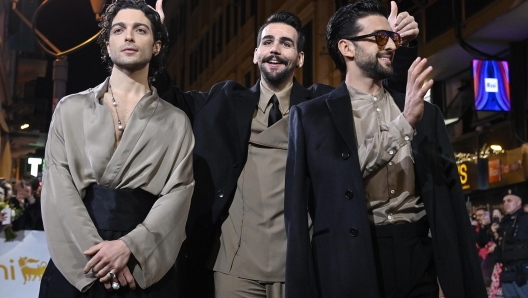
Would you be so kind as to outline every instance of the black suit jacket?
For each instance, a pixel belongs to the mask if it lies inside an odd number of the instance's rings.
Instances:
[[[286,297],[379,297],[371,235],[362,176],[359,163],[350,97],[345,83],[328,94],[292,108],[290,114],[289,145],[286,177],[285,216],[288,239],[286,277]],[[415,161],[416,183],[420,189],[432,234],[436,269],[440,283],[446,297],[487,297],[480,271],[473,232],[468,217],[454,156],[441,113],[437,107],[426,102],[423,118],[416,127],[417,133],[411,143]],[[389,90],[401,111],[404,107],[405,95]],[[308,209],[313,222],[313,236],[311,243],[307,223]]]

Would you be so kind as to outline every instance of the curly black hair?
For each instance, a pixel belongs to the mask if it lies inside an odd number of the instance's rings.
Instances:
[[[97,42],[101,48],[102,59],[107,65],[107,69],[111,71],[114,64],[109,55],[106,44],[109,40],[110,32],[113,20],[119,11],[123,9],[136,9],[142,11],[152,24],[153,30],[154,41],[161,41],[161,48],[159,53],[153,56],[149,64],[148,78],[149,82],[153,82],[156,76],[160,74],[165,69],[167,60],[168,40],[168,33],[160,18],[159,14],[148,5],[145,0],[115,0],[112,4],[108,5],[104,13],[98,26],[103,29],[97,40]]]

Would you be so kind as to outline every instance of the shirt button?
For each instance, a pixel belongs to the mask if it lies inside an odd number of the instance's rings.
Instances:
[[[390,155],[393,155],[394,153],[393,149],[392,151],[391,149],[389,152]]]
[[[350,236],[355,237],[358,235],[358,230],[355,228],[350,228],[349,232]]]
[[[392,214],[390,214],[386,217],[390,220],[392,220],[393,219]]]
[[[390,193],[393,194],[395,193],[395,190],[390,190]]]
[[[345,192],[345,197],[349,200],[353,198],[353,196],[354,196],[352,191],[348,190]]]
[[[222,190],[219,190],[217,193],[217,194],[219,198],[223,198],[224,196],[224,194]]]
[[[342,153],[342,159],[346,160],[347,159],[349,158],[349,153]]]
[[[376,108],[376,111],[379,112],[382,110],[380,108]]]
[[[403,138],[407,141],[409,141],[410,137],[409,139],[409,135],[408,137],[407,135]]]

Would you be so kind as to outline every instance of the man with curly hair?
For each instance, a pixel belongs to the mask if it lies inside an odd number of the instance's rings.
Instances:
[[[175,273],[173,265],[185,236],[185,225],[194,187],[192,171],[192,153],[194,141],[189,121],[183,112],[161,99],[150,84],[165,64],[165,53],[168,36],[158,14],[142,0],[117,0],[107,8],[100,25],[103,30],[98,41],[101,46],[103,58],[111,72],[110,77],[97,87],[63,98],[56,109],[51,124],[46,149],[46,167],[43,179],[42,204],[43,219],[51,258],[42,280],[39,297],[173,297]]]

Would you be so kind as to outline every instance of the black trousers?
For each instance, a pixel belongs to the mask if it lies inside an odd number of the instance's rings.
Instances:
[[[117,240],[128,233],[144,220],[158,197],[141,189],[113,189],[93,184],[88,187],[83,201],[92,220],[102,240]],[[161,280],[146,289],[141,289],[136,283],[136,290],[132,290],[127,286],[123,286],[117,291],[106,289],[103,284],[96,280],[86,292],[81,293],[78,289],[71,285],[54,264],[51,259],[42,277],[39,298],[71,297],[94,298],[105,297],[142,298],[177,297],[176,270],[174,265]],[[134,267],[136,261],[132,254],[129,263],[129,268]]]
[[[158,282],[146,289],[141,289],[136,283],[136,290],[130,290],[129,286],[121,287],[118,291],[112,290],[107,290],[102,283],[96,281],[86,292],[82,293],[67,281],[66,279],[56,267],[51,259],[50,260],[43,276],[40,287],[39,298],[54,298],[58,297],[71,298],[147,298],[179,297],[174,295],[177,291],[175,282],[176,276],[174,265],[165,276]]]
[[[378,280],[381,296],[386,298],[413,297],[438,297],[439,292],[434,262],[432,246],[432,240],[428,235],[428,225],[426,220],[423,219],[416,223],[409,223],[394,225],[390,225],[376,226],[373,230],[373,238]]]

